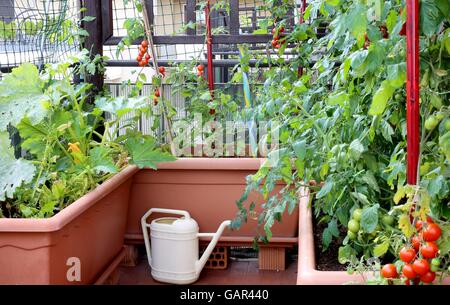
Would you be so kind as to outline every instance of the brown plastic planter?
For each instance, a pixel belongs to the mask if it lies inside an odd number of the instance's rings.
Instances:
[[[335,285],[352,283],[355,284],[364,284],[365,280],[373,276],[372,272],[363,275],[359,274],[349,274],[345,271],[319,271],[316,269],[315,254],[313,227],[313,220],[312,209],[310,205],[310,195],[308,189],[303,188],[300,191],[299,210],[299,238],[297,285]],[[446,277],[441,284],[450,285],[450,277]]]
[[[130,166],[125,169],[54,216],[47,219],[0,219],[0,284],[89,284],[105,278],[105,274],[111,265],[117,265],[123,253],[122,249],[123,245],[129,194],[133,175],[139,170],[135,166]],[[71,257],[80,258],[81,268],[81,281],[69,282],[66,275],[69,268],[66,261]]]
[[[140,221],[143,214],[149,209],[153,207],[187,210],[198,223],[201,232],[215,232],[223,220],[235,218],[237,212],[236,201],[242,194],[246,185],[246,176],[255,173],[266,159],[260,158],[181,158],[174,162],[158,164],[158,171],[148,169],[140,170],[134,177],[131,190],[126,237],[128,243],[143,243]],[[273,236],[270,242],[275,243],[297,244],[298,212],[294,211],[290,216],[286,210],[282,223],[276,223],[273,227]],[[221,243],[240,243],[247,244],[252,242],[254,237],[257,233],[257,220],[251,219],[237,231],[226,230],[220,239]],[[249,196],[248,202],[255,201],[258,207],[263,200],[261,195],[254,193]],[[281,189],[284,185],[280,184],[276,186],[275,191]]]

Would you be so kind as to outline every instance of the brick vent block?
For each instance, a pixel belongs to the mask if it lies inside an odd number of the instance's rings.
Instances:
[[[221,270],[226,269],[228,266],[229,256],[229,247],[225,246],[216,246],[211,253],[209,258],[206,263],[204,268],[208,269],[212,269]],[[200,249],[200,255],[202,255],[206,248],[206,246],[202,245]]]

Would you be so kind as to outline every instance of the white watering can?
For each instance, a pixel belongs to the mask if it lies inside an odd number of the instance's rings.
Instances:
[[[141,220],[142,227],[148,260],[151,270],[152,277],[157,281],[178,284],[187,284],[195,282],[198,279],[199,275],[225,228],[230,225],[231,221],[227,220],[221,223],[216,233],[199,233],[199,228],[197,222],[191,218],[188,211],[157,208],[152,208],[144,214]],[[199,237],[212,237],[211,241],[199,260]],[[174,217],[164,217],[152,220],[151,224],[147,223],[147,219],[153,213],[160,213],[175,214],[185,216],[180,218]],[[151,232],[151,248],[148,233],[149,227]]]

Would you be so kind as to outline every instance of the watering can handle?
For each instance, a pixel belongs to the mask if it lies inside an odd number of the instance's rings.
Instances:
[[[148,230],[150,226],[150,225],[147,221],[148,217],[153,213],[161,213],[172,214],[181,215],[185,217],[187,219],[191,219],[190,215],[187,211],[170,209],[158,208],[152,208],[146,212],[141,219],[141,223],[143,234],[146,249],[148,260],[150,267],[152,267],[151,260],[151,255],[150,240],[148,234]]]

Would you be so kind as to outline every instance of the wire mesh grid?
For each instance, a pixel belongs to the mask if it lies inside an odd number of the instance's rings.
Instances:
[[[80,10],[80,3],[76,0],[0,0],[0,71],[5,72],[25,62],[30,62],[41,67],[47,63],[59,62],[71,54],[79,49],[78,42],[75,37],[78,30],[78,26]]]
[[[203,2],[198,0],[193,13],[191,12],[186,0],[153,0],[153,32],[155,36],[182,36],[187,34],[188,29],[192,29],[191,33],[200,36],[205,36],[206,30],[206,17]],[[239,0],[238,24],[233,26],[237,28],[238,35],[248,35],[259,34],[255,31],[261,28],[261,22],[270,17],[270,12],[263,0]],[[159,59],[164,60],[188,60],[193,58],[206,59],[205,41],[191,43],[173,44],[169,43],[156,45]],[[139,17],[139,13],[133,1],[112,0],[113,36],[122,37],[126,35],[124,24],[127,20]],[[212,0],[210,17],[213,34],[230,34],[230,6],[229,1],[217,0]],[[137,53],[137,46],[130,46],[117,55],[117,46],[104,46],[104,52],[110,59],[133,60]],[[234,44],[220,45],[214,44],[214,60],[229,59],[232,54],[239,58],[238,46]],[[265,44],[252,44],[250,49],[262,51],[266,53],[276,53],[267,50],[270,45],[270,40]],[[294,10],[292,15],[286,19],[292,26],[298,19],[298,10]],[[188,20],[188,15],[195,15],[195,24]],[[262,52],[255,51],[255,55]]]

